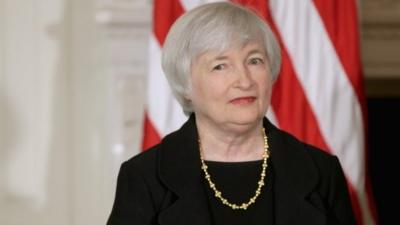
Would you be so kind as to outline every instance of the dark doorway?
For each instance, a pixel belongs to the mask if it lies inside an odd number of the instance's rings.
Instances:
[[[398,155],[400,148],[400,98],[368,98],[368,110],[369,134],[368,138],[369,148],[369,170],[377,209],[380,223],[380,225],[390,225],[398,223],[398,215],[395,211],[398,197],[397,193],[400,191],[399,178],[399,170],[396,165],[400,166],[400,159]]]

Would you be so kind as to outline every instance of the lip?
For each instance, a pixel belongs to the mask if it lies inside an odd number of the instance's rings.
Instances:
[[[256,99],[256,97],[252,96],[243,96],[245,97],[241,97],[235,98],[231,100],[230,99],[230,103],[237,105],[245,105],[253,103]]]

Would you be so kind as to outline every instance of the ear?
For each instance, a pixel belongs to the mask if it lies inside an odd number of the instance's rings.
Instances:
[[[185,91],[184,95],[183,95],[186,100],[191,101],[191,97],[190,93],[186,92]]]
[[[186,100],[191,101],[192,97],[191,92],[191,88],[184,88],[187,90],[185,90],[183,95]]]

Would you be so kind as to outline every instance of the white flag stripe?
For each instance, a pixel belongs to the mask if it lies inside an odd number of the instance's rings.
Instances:
[[[285,0],[272,0],[270,4],[272,16],[279,32],[290,56],[299,81],[314,112],[324,139],[335,155],[339,157],[344,169],[345,174],[356,189],[363,215],[363,221],[373,225],[372,216],[368,206],[365,189],[364,140],[364,129],[363,125],[361,107],[353,88],[336,53],[335,49],[327,33],[317,10],[311,0],[301,0],[297,1]],[[341,93],[338,99],[337,93]]]
[[[171,132],[178,129],[187,119],[177,101],[173,96],[161,67],[161,48],[153,33],[150,37],[149,46],[150,52],[149,65],[151,65],[149,68],[148,85],[147,95],[148,103],[147,108],[149,117],[161,137],[162,137]]]

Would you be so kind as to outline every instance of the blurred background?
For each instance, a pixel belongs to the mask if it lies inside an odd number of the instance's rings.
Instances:
[[[152,16],[152,0],[0,0],[0,225],[75,225],[104,224],[110,212],[115,192],[116,177],[121,162],[140,152],[146,85],[148,46]],[[394,209],[388,207],[395,204],[393,197],[398,189],[394,155],[400,149],[397,144],[400,112],[400,0],[360,0],[360,6],[362,55],[366,94],[368,99],[369,163],[372,184],[381,225],[394,224]]]

